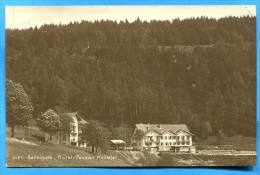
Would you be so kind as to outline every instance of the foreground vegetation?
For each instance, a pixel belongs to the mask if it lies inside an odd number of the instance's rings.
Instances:
[[[91,154],[90,148],[85,150],[78,149],[66,147],[62,145],[48,145],[44,144],[36,145],[31,145],[20,143],[13,142],[8,140],[7,143],[7,156],[6,154],[7,165],[11,167],[50,167],[73,166],[94,166],[92,167],[101,166],[251,166],[255,164],[256,159],[256,155],[211,155],[189,154],[173,154],[168,152],[166,153],[160,153],[159,156],[150,153],[133,151],[117,151],[111,150],[104,153],[100,153],[96,155]]]
[[[212,166],[210,165],[219,166],[243,166],[255,164],[256,159],[256,155],[222,155],[221,153],[217,155],[213,155],[199,154],[202,151],[213,150],[222,150],[222,149],[242,151],[255,151],[255,138],[238,136],[228,137],[223,138],[221,145],[216,145],[216,138],[212,137],[206,140],[196,143],[198,151],[198,154],[173,154],[169,152],[160,153],[159,155],[146,152],[134,151],[123,151],[107,150],[104,152],[99,151],[96,155],[92,153],[91,146],[86,149],[81,149],[59,145],[54,145],[42,142],[37,139],[45,134],[41,131],[29,128],[26,140],[23,140],[24,136],[24,128],[17,128],[15,134],[18,140],[9,139],[11,135],[9,127],[7,130],[7,146],[6,144],[7,152],[6,156],[8,166],[14,166],[18,167],[29,166],[37,166],[41,167],[56,166]],[[82,160],[78,158],[72,159],[62,159],[58,157],[62,157],[77,156],[85,157],[89,157],[89,160]],[[33,158],[28,159],[28,156],[34,156],[38,157],[47,156],[54,158],[50,160]],[[114,160],[103,160],[95,156],[106,156],[114,158]],[[247,144],[241,144],[243,139]]]
[[[72,148],[67,147],[62,145],[54,145],[56,146],[50,145],[42,144],[35,146],[36,145],[31,145],[9,141],[7,141],[7,150],[6,159],[8,167],[51,167],[74,166],[94,166],[92,167],[99,166],[130,166],[130,164],[123,159],[116,153],[101,153],[97,155],[91,154],[90,150],[83,150]]]

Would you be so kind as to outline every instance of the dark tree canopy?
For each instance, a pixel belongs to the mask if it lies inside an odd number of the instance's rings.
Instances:
[[[106,151],[109,146],[109,141],[111,137],[111,135],[110,131],[99,122],[96,120],[90,120],[89,123],[83,126],[83,140],[86,140],[88,143],[92,148],[92,153],[97,154],[100,148],[101,150],[102,151]]]
[[[25,91],[23,87],[20,83],[16,83],[9,79],[7,79],[6,82],[6,117],[8,125],[11,127],[11,137],[14,137],[14,130],[17,125],[27,126],[28,122],[32,117],[33,108],[30,97],[28,95]]]
[[[137,20],[132,23],[125,21],[118,23],[114,21],[98,21],[92,22],[86,21],[71,23],[67,25],[44,25],[39,28],[19,30],[6,30],[6,63],[7,77],[22,84],[31,97],[35,108],[34,112],[35,116],[51,108],[58,108],[64,111],[77,111],[87,120],[93,119],[104,122],[108,126],[117,126],[127,124],[132,126],[136,123],[186,123],[193,132],[200,134],[205,131],[216,135],[220,130],[229,135],[240,134],[255,136],[256,101],[256,17],[228,17],[217,20],[204,17],[193,19],[162,21],[155,20],[148,22]]]

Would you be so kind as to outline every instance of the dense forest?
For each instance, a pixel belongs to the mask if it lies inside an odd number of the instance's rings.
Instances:
[[[7,78],[22,84],[26,92],[30,96],[34,109],[34,117],[50,108],[61,112],[76,111],[84,118],[88,120],[93,119],[103,122],[109,127],[132,126],[136,123],[186,123],[192,132],[201,136],[206,133],[215,135],[222,133],[229,135],[240,134],[244,135],[255,136],[256,106],[256,17],[229,17],[218,19],[213,19],[205,17],[180,20],[163,21],[153,20],[149,22],[141,21],[138,17],[134,22],[122,21],[118,22],[109,20],[72,22],[66,25],[61,24],[57,25],[52,24],[26,29],[6,29],[6,74]]]

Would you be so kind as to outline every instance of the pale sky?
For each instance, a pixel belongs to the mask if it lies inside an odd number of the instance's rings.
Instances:
[[[10,6],[6,7],[6,28],[20,28],[18,29],[40,26],[44,24],[57,24],[61,23],[64,24],[68,24],[69,22],[85,20],[91,21],[105,19],[116,20],[118,21],[128,19],[129,23],[130,22],[134,21],[138,16],[141,20],[145,20],[149,21],[154,19],[159,20],[169,20],[177,18],[183,19],[187,18],[205,16],[216,18],[219,18],[227,16],[242,16],[247,15],[256,16],[256,7],[252,5],[249,6],[243,5],[223,6],[217,5],[219,6]]]

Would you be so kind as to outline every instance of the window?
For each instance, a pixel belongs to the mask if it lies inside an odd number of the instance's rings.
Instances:
[[[50,136],[50,140],[52,140],[52,136]]]
[[[165,145],[167,146],[168,144],[166,141]]]
[[[184,136],[182,136],[182,140],[184,140]]]
[[[172,145],[171,141],[170,144],[171,145]]]
[[[161,145],[163,145],[163,142],[161,142]]]
[[[169,135],[169,139],[172,139],[171,135],[170,137]]]
[[[187,136],[187,140],[191,139],[190,138],[190,136]]]

